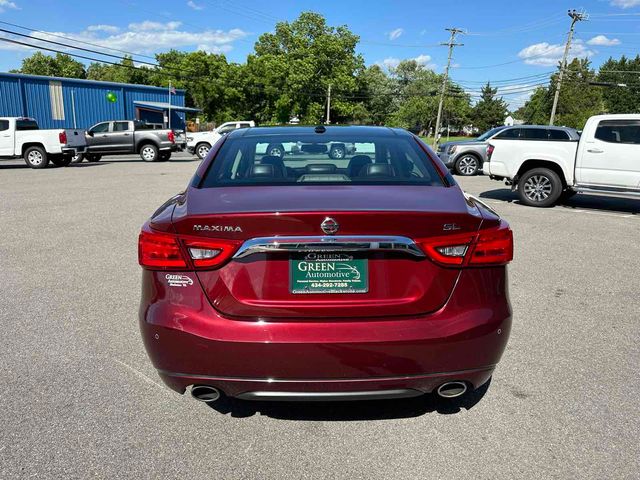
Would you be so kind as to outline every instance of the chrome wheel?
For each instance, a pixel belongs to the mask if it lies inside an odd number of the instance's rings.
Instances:
[[[44,160],[42,153],[36,150],[31,150],[33,151],[30,151],[27,157],[29,163],[34,166],[38,166],[42,164]]]
[[[141,152],[142,158],[146,161],[152,161],[154,160],[156,156],[156,152],[154,148],[148,146],[143,148]]]
[[[272,156],[283,157],[283,153],[281,149],[278,147],[274,147],[269,150],[269,155]]]
[[[336,148],[336,149],[331,150],[331,155],[329,156],[333,159],[342,159],[345,157],[345,153],[344,149],[340,148]]]
[[[198,146],[197,151],[197,156],[202,159],[203,159],[208,155],[210,148],[209,146],[203,144],[203,145]]]
[[[541,175],[534,175],[527,180],[523,187],[525,196],[533,202],[540,202],[546,200],[551,195],[552,189],[552,185],[551,181],[548,177]]]
[[[458,162],[458,169],[459,173],[465,176],[469,176],[473,175],[477,172],[478,168],[478,160],[473,156],[468,155],[461,158]]]

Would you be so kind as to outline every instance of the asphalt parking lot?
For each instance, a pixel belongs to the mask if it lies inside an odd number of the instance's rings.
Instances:
[[[515,259],[509,270],[514,321],[510,343],[489,387],[455,404],[429,398],[352,404],[274,404],[234,402],[213,408],[163,387],[144,351],[137,325],[140,280],[136,244],[140,224],[165,200],[185,186],[199,162],[185,154],[165,163],[145,164],[135,156],[33,172],[20,161],[0,162],[0,284],[0,326],[0,477],[89,478],[356,478],[638,478],[640,451],[639,363],[640,315],[640,201],[576,197],[565,205],[545,210],[522,206],[504,185],[484,177],[458,179],[466,190],[484,199],[511,223],[516,241]]]

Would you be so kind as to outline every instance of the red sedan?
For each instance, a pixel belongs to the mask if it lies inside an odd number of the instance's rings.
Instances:
[[[194,398],[214,402],[222,395],[251,400],[350,400],[410,397],[432,392],[447,398],[459,396],[488,382],[505,348],[511,325],[506,266],[513,258],[513,235],[507,223],[481,202],[465,195],[435,154],[418,138],[404,130],[381,127],[317,127],[242,128],[219,140],[202,163],[186,190],[163,204],[142,228],[139,239],[139,262],[143,268],[140,325],[146,349],[162,380],[180,394],[190,387]],[[337,159],[328,155],[329,149],[348,144],[355,150]],[[267,155],[273,145],[279,145],[279,155]]]

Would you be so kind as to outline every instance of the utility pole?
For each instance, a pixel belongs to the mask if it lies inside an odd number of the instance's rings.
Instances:
[[[563,57],[561,62],[561,66],[557,84],[550,118],[549,125],[553,125],[554,123],[560,91],[565,69],[566,69],[567,59],[575,29],[575,24],[579,21],[587,20],[588,16],[586,13],[577,11],[574,9],[568,11],[568,15],[572,19],[570,28],[565,46]]]
[[[326,124],[330,124],[330,115],[331,95],[331,84],[328,85],[327,99],[326,118]]]
[[[456,35],[465,31],[455,28],[449,28],[444,30],[450,31],[450,40],[446,43],[441,43],[441,45],[448,46],[448,57],[445,69],[440,93],[440,97],[434,135],[433,147],[436,148],[438,141],[438,137],[442,116],[443,105],[445,96],[448,79],[448,74],[451,62],[453,50],[453,47],[458,46],[463,46],[463,44],[456,44],[455,39]]]

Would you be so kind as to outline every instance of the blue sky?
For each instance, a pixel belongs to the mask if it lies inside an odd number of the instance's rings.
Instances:
[[[272,30],[277,20],[293,20],[303,10],[313,10],[324,14],[331,26],[345,24],[362,39],[359,49],[368,64],[378,63],[389,69],[402,59],[412,58],[440,72],[446,61],[447,49],[437,44],[448,39],[447,27],[457,27],[468,31],[457,40],[465,45],[455,49],[451,76],[471,92],[475,92],[483,82],[490,81],[497,85],[513,107],[520,106],[536,85],[545,83],[560,58],[570,21],[566,13],[569,8],[583,9],[590,14],[589,20],[578,24],[572,56],[589,57],[596,67],[610,56],[640,54],[640,0],[592,0],[577,4],[555,1],[473,1],[359,0],[325,1],[291,0],[122,0],[100,1],[0,0],[0,21],[88,41],[110,48],[149,56],[173,47],[185,50],[201,49],[223,53],[232,61],[243,62],[260,33]],[[19,46],[0,41],[0,71],[19,67],[21,59],[33,52]],[[0,28],[43,37],[45,35],[0,23]],[[34,42],[34,40],[10,36],[21,41]],[[47,37],[53,41],[67,42],[57,37]],[[116,50],[103,50],[119,56]]]

